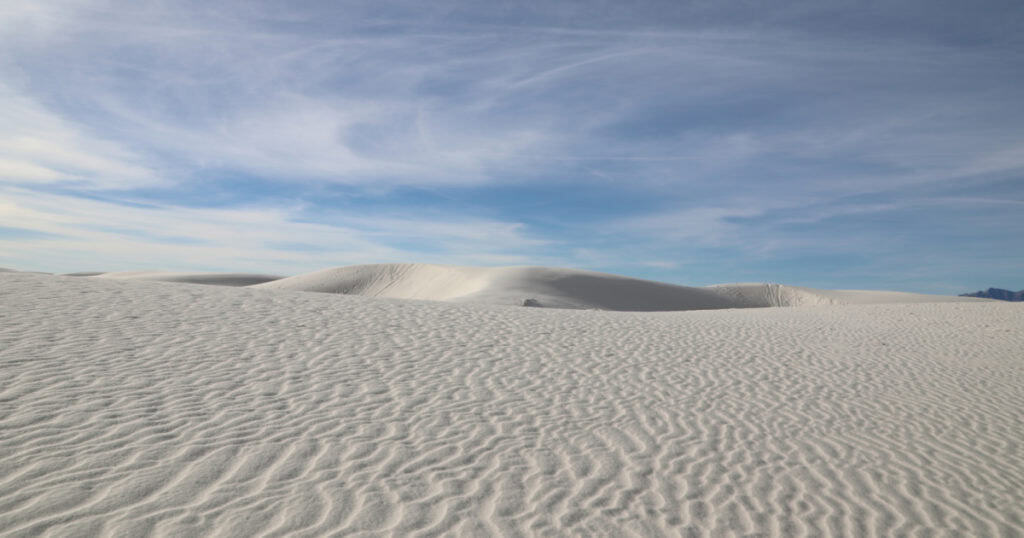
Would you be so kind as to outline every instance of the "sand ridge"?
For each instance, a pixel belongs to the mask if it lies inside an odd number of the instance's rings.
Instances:
[[[152,271],[118,271],[114,272],[80,273],[65,276],[85,276],[95,278],[100,278],[168,282],[226,286],[246,286],[262,284],[284,278],[277,275],[273,275],[246,273],[191,272]]]
[[[1024,306],[997,302],[860,305],[658,313],[603,312],[428,302],[239,288],[4,273],[0,286],[0,534],[10,536],[68,535],[245,536],[515,535],[666,536],[690,535],[851,536],[943,535],[1008,536],[1024,534],[1024,364]]]
[[[691,287],[584,270],[542,267],[472,267],[425,264],[373,264],[332,268],[257,285],[267,289],[320,292],[381,297],[459,302],[623,311],[667,311],[839,304],[865,304],[919,302],[965,302],[971,298],[892,292],[851,290],[837,291],[771,284],[726,284],[704,287]]]

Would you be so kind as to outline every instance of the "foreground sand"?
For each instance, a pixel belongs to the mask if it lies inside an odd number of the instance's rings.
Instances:
[[[993,302],[824,306],[659,313],[626,313],[423,302],[257,289],[3,273],[0,287],[0,534],[15,536],[384,535],[536,535],[1019,536],[1024,528],[1024,305]]]

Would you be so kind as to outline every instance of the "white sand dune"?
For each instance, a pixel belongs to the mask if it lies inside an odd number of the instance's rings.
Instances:
[[[469,267],[422,264],[375,264],[333,268],[282,279],[258,285],[268,289],[335,293],[379,297],[513,305],[529,304],[533,306],[630,311],[666,311],[834,304],[872,304],[877,303],[971,301],[967,298],[890,292],[819,290],[774,284],[732,284],[704,287],[689,287],[582,270],[539,267]]]
[[[7,268],[0,267],[0,272],[7,273],[17,273],[38,274],[42,274],[47,275],[52,273],[37,271],[23,271]]]
[[[78,273],[67,276],[88,276],[98,278],[156,281],[225,286],[247,286],[260,284],[284,278],[280,276],[273,275],[242,273],[184,272],[154,271],[120,271],[116,272],[88,273]]]
[[[514,305],[523,305],[528,299],[531,305],[561,308],[584,308],[614,310],[667,310],[729,308],[733,304],[712,291],[587,271],[538,267],[469,267],[423,264],[375,264],[333,268],[283,279],[258,286],[269,289],[322,292],[392,298]]]
[[[3,273],[0,277],[0,530],[3,536],[442,536],[1021,536],[1024,525],[1024,304],[993,302],[851,305],[655,313],[518,308],[124,280]]]
[[[767,283],[738,283],[714,285],[706,287],[726,297],[731,298],[738,307],[808,306],[835,305],[953,302],[969,302],[967,297],[935,295],[888,291],[864,290],[827,290]]]

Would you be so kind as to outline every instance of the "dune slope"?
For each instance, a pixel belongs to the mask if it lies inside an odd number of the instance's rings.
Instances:
[[[226,286],[247,286],[261,284],[283,278],[281,276],[260,274],[240,273],[192,272],[146,271],[116,271],[118,272],[88,273],[73,274],[67,276],[86,276],[97,278],[170,282]]]
[[[712,291],[587,271],[539,267],[468,267],[422,264],[375,264],[334,268],[283,279],[258,286],[268,289],[323,292],[380,297],[514,305],[522,305],[528,301],[530,305],[563,308],[587,308],[613,310],[668,310],[729,308],[734,303]]]
[[[738,283],[714,285],[706,287],[725,297],[732,299],[738,307],[810,306],[831,305],[923,303],[951,302],[978,302],[976,301],[965,301],[966,297],[909,293],[904,292],[866,290],[828,290],[768,283]]]
[[[775,284],[729,284],[705,287],[690,287],[589,271],[541,267],[468,267],[422,264],[375,264],[334,268],[277,280],[258,286],[269,289],[321,292],[382,297],[460,302],[624,311],[666,311],[834,304],[870,304],[874,303],[972,301],[968,298],[889,292],[819,290]]]
[[[523,535],[1014,536],[1024,533],[1024,360],[1024,305],[1009,303],[890,304],[658,313],[599,312],[396,300],[238,288],[3,273],[0,287],[0,534],[7,536],[238,536]]]

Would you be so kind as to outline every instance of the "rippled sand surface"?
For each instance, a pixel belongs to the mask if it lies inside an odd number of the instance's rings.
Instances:
[[[1024,306],[1006,303],[886,304],[653,313],[625,313],[424,302],[268,290],[4,273],[0,277],[0,533],[9,536],[433,536],[646,536],[763,535],[786,536],[1020,536],[1024,524]]]

